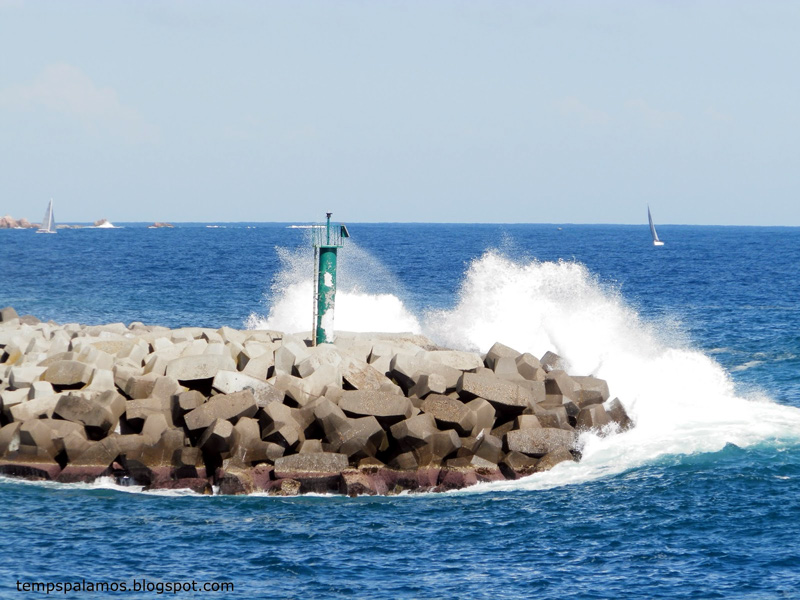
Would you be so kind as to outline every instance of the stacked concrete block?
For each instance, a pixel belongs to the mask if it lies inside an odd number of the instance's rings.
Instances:
[[[209,494],[214,484],[224,493],[264,492],[281,495],[314,492],[354,495],[448,490],[478,483],[529,476],[579,456],[581,435],[611,435],[634,425],[619,399],[610,400],[607,382],[592,376],[572,376],[564,371],[565,361],[552,352],[539,359],[498,342],[484,355],[437,347],[421,336],[408,334],[344,334],[336,343],[313,347],[301,336],[274,332],[197,328],[173,330],[136,323],[93,326],[42,324],[5,309],[0,320],[0,473],[70,482],[110,476],[154,489],[183,487]]]

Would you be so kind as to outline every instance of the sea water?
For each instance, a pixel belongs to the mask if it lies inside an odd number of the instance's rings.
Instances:
[[[202,497],[184,493],[148,494],[103,482],[80,486],[0,480],[4,535],[0,558],[0,596],[25,597],[15,582],[219,582],[234,583],[234,591],[215,595],[250,598],[800,598],[800,280],[800,228],[661,226],[662,247],[652,247],[647,226],[352,224],[352,240],[341,252],[335,327],[344,331],[417,331],[446,346],[483,351],[496,341],[539,355],[552,349],[568,360],[570,372],[603,376],[637,421],[637,428],[614,437],[581,436],[584,460],[518,481],[483,485],[453,493],[381,498],[301,497]],[[131,224],[116,230],[61,230],[57,236],[37,236],[25,231],[0,231],[0,304],[60,322],[142,322],[170,326],[227,326],[306,331],[311,327],[313,257],[306,231],[279,224],[184,224],[170,230]],[[62,597],[109,597],[107,593],[81,592]],[[154,597],[152,592],[119,592],[120,597]]]

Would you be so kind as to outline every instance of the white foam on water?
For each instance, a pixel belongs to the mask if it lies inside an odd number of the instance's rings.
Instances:
[[[418,320],[401,300],[404,295],[384,266],[352,243],[341,264],[336,306],[336,329],[351,331],[420,332],[446,347],[485,352],[496,341],[539,357],[552,350],[566,360],[568,372],[579,375],[595,375],[608,381],[611,397],[618,396],[637,425],[631,431],[602,438],[588,432],[581,436],[582,461],[558,465],[555,469],[520,480],[478,485],[455,493],[467,493],[484,490],[539,489],[583,482],[633,469],[669,456],[720,451],[728,442],[744,448],[762,442],[793,445],[800,443],[800,410],[775,403],[765,396],[738,393],[728,373],[710,356],[691,347],[679,323],[666,319],[654,322],[643,319],[614,286],[600,282],[584,265],[573,261],[551,262],[512,258],[499,251],[491,250],[469,264],[453,309],[429,311]],[[267,316],[251,315],[249,327],[293,332],[310,331],[312,297],[311,250],[278,250],[284,267],[273,283]]]
[[[563,464],[550,471],[518,481],[479,486],[471,489],[535,489],[582,482],[654,462],[665,456],[720,451],[728,442],[744,447],[767,441],[796,445],[800,440],[800,409],[774,403],[764,396],[743,396],[738,394],[728,373],[710,357],[688,346],[675,322],[646,323],[615,289],[599,282],[583,265],[570,262],[549,263],[533,261],[519,262],[491,250],[469,265],[454,309],[428,313],[423,332],[444,345],[485,352],[496,340],[537,357],[552,349],[566,360],[568,372],[578,375],[595,375],[608,381],[612,397],[618,396],[637,425],[626,433],[602,438],[588,433],[581,436],[583,457],[580,463]]]
[[[340,261],[337,268],[337,292],[335,302],[334,328],[341,331],[364,332],[404,332],[419,333],[421,328],[418,320],[406,307],[400,297],[402,293],[393,275],[378,261],[355,244],[349,243],[346,249],[347,260]],[[249,329],[269,329],[288,333],[307,332],[311,330],[313,317],[313,251],[309,248],[290,250],[278,247],[277,251],[282,267],[271,285],[271,291],[266,300],[269,308],[266,316],[256,313],[251,314],[246,324]]]

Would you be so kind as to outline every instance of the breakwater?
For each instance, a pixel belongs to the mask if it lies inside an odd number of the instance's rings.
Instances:
[[[538,358],[496,342],[485,355],[437,347],[424,336],[409,334],[339,334],[335,343],[311,347],[305,337],[272,331],[190,328],[172,329],[138,323],[96,325],[42,323],[9,307],[0,311],[0,474],[61,482],[90,482],[103,476],[149,489],[191,489],[197,492],[232,494],[260,492],[283,495],[309,493],[378,494],[459,489],[481,482],[520,478],[580,458],[579,433],[588,429],[607,436],[633,426],[620,399],[610,399],[606,382],[590,375],[565,372],[560,357],[550,351]]]

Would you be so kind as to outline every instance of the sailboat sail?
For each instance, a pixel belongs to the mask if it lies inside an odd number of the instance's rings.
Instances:
[[[53,214],[53,203],[52,199],[48,202],[48,206],[42,222],[41,227],[37,231],[37,233],[56,233]]]
[[[650,210],[648,205],[648,215],[649,225],[651,233],[653,244],[657,246],[663,245],[663,242],[659,240],[658,236],[651,214]]]

